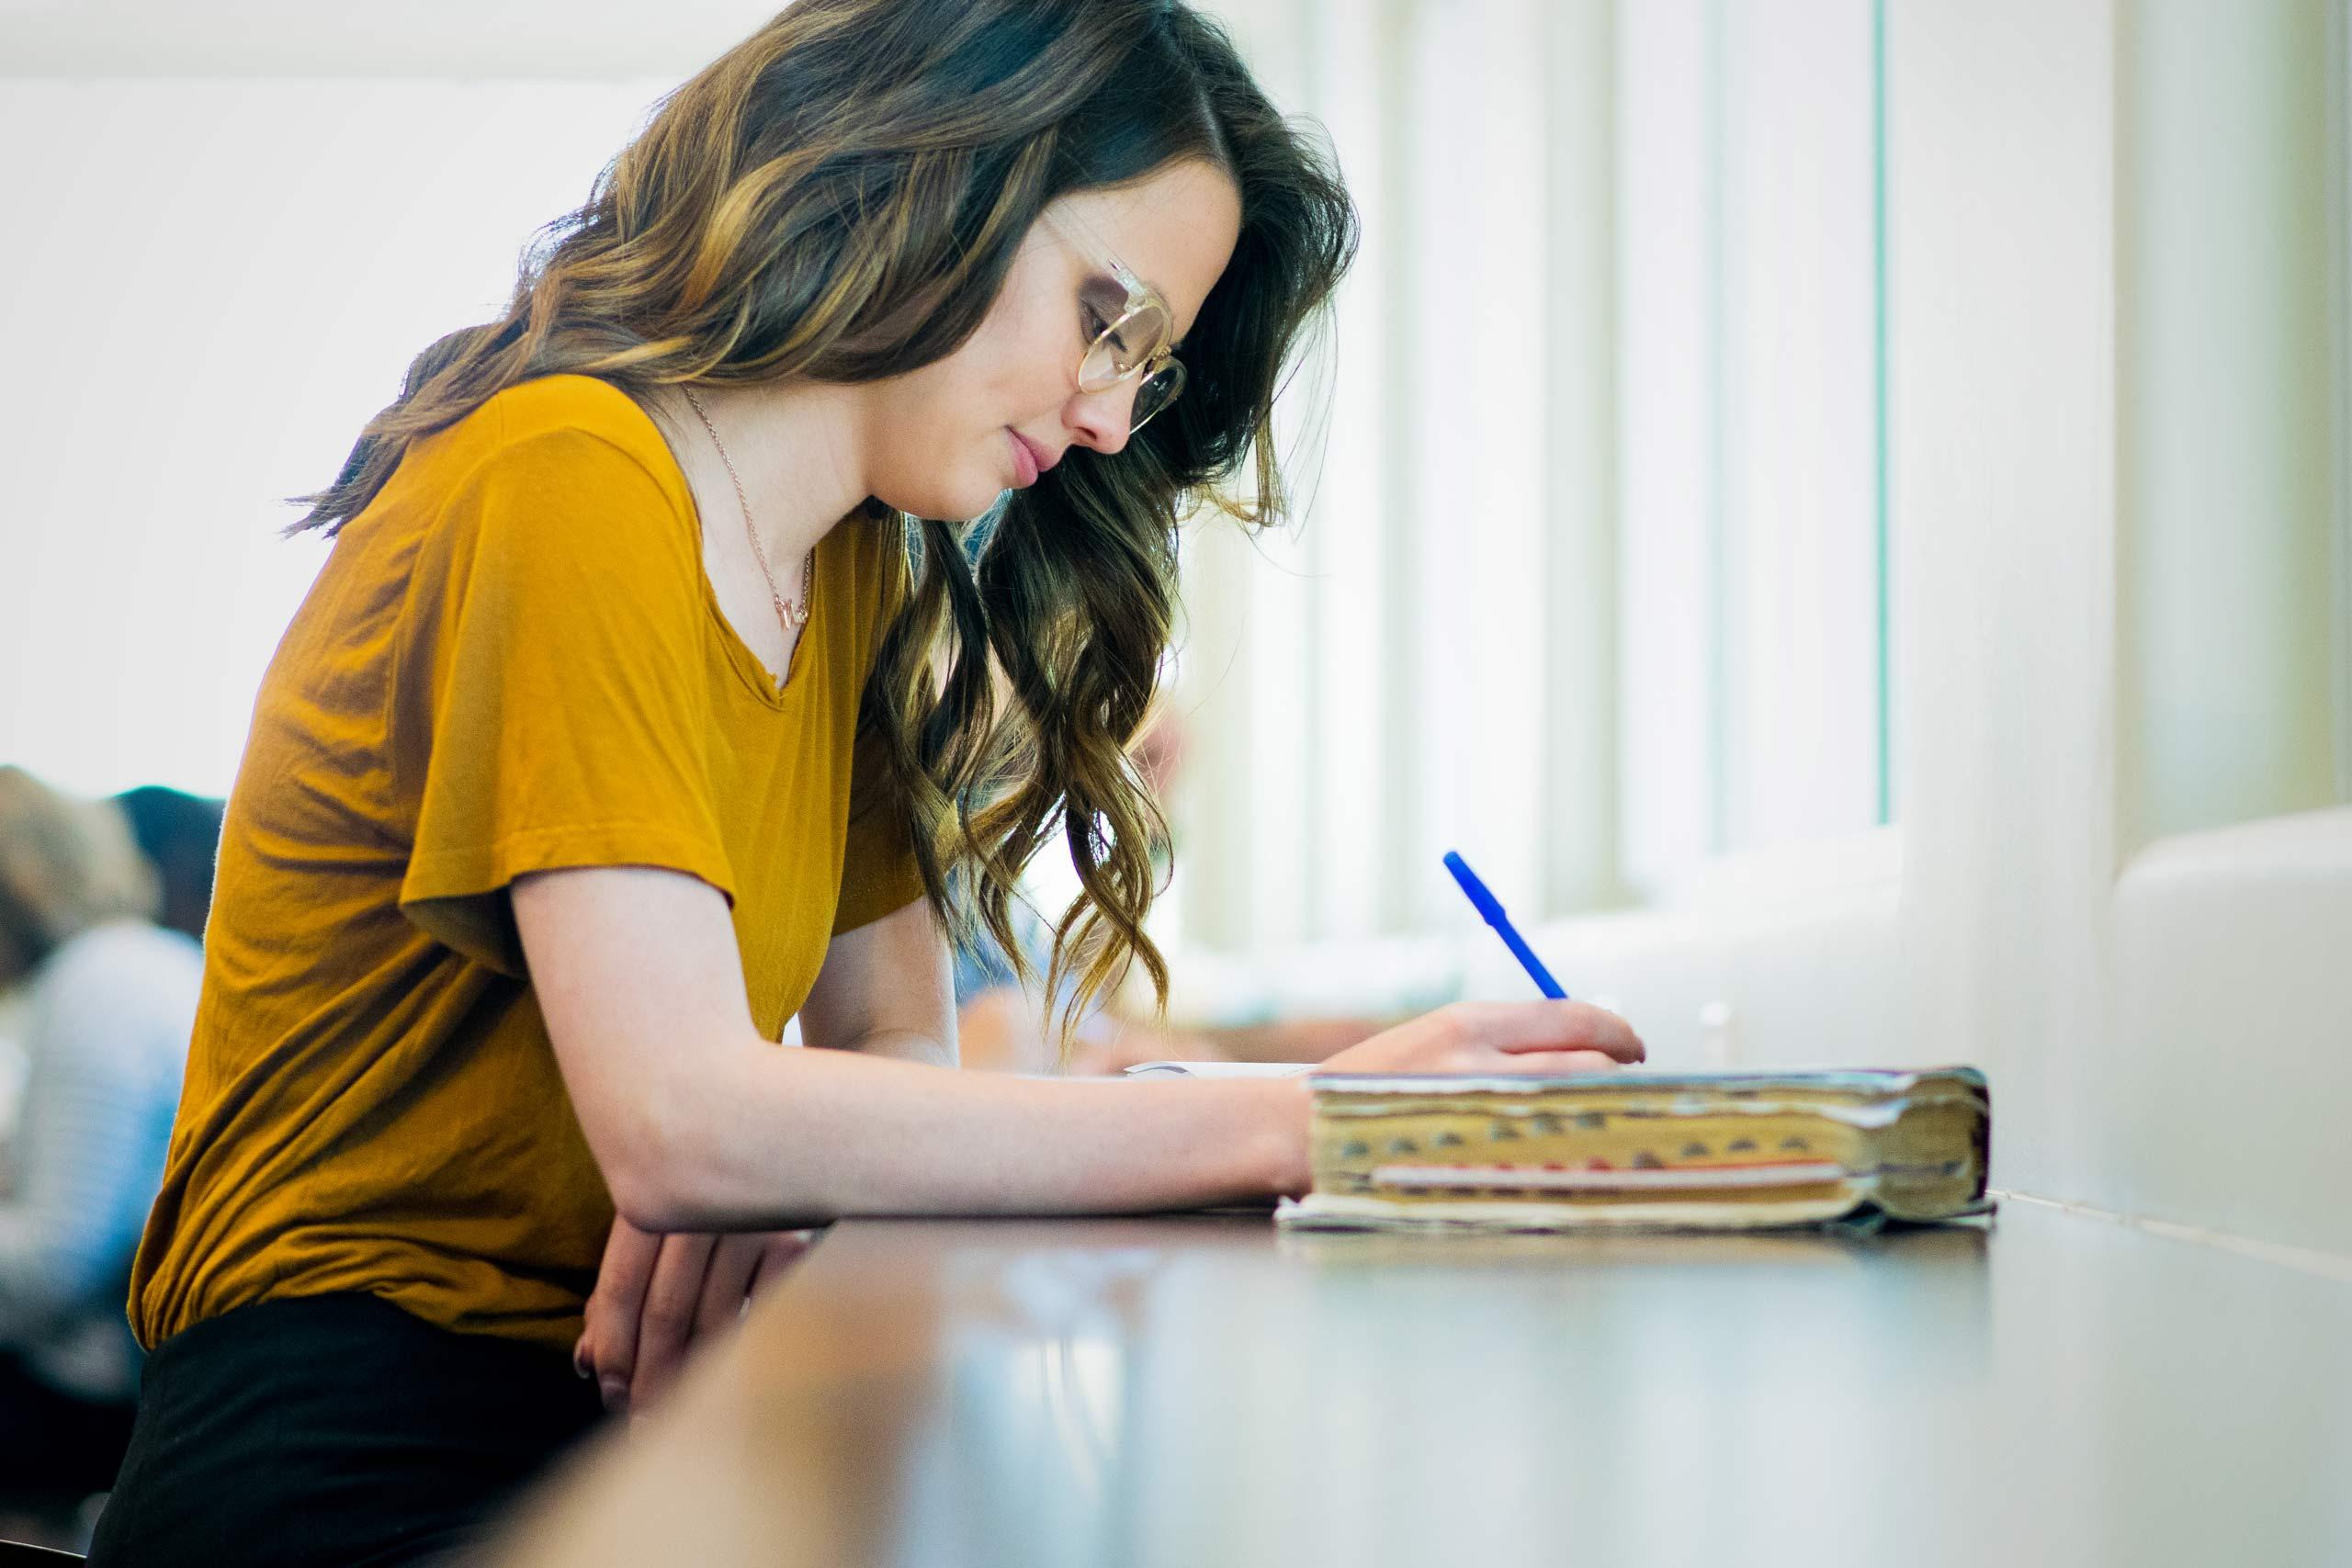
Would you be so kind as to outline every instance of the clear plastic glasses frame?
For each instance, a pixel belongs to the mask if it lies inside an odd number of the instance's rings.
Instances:
[[[1092,231],[1065,209],[1055,215],[1056,229],[1124,291],[1123,301],[1081,292],[1082,310],[1103,322],[1081,355],[1078,378],[1080,389],[1090,394],[1103,391],[1130,379],[1139,379],[1130,414],[1130,435],[1169,407],[1184,388],[1185,369],[1172,352],[1174,315],[1163,298],[1112,254]]]

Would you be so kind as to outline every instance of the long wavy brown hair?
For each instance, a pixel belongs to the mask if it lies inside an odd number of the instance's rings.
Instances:
[[[1057,920],[1047,988],[1064,996],[1065,1026],[1139,959],[1164,1002],[1166,966],[1142,929],[1167,847],[1166,821],[1126,753],[1149,705],[1176,612],[1176,524],[1205,504],[1257,527],[1287,515],[1272,423],[1275,395],[1354,253],[1357,220],[1334,164],[1312,133],[1276,111],[1218,26],[1175,0],[800,0],[665,99],[576,211],[548,227],[527,252],[505,313],[436,341],[411,365],[399,399],[368,423],[339,477],[295,526],[334,532],[375,498],[411,445],[520,381],[567,371],[597,377],[638,396],[685,382],[865,381],[910,371],[951,354],[983,321],[1034,220],[1065,193],[1132,183],[1181,158],[1206,159],[1235,180],[1243,215],[1236,251],[1187,335],[1185,395],[1112,457],[1081,448],[980,525],[867,512],[903,529],[901,603],[870,675],[859,723],[887,762],[880,808],[903,813],[931,902],[964,939],[981,924],[1021,964],[1011,912],[1022,867],[1056,836],[1064,841],[1083,891]]]

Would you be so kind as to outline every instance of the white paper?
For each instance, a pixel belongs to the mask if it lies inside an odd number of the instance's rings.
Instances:
[[[1138,1064],[1125,1068],[1127,1077],[1184,1077],[1204,1078],[1255,1078],[1295,1076],[1310,1071],[1317,1064],[1161,1060]]]

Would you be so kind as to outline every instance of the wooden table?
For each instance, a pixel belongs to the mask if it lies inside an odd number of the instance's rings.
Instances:
[[[1842,1563],[2277,1565],[2352,1562],[2352,1283],[2043,1207],[2012,1202],[1994,1227],[1840,1237],[1412,1237],[1277,1233],[1265,1217],[842,1224],[650,1419],[565,1475],[492,1559],[514,1564],[865,1564],[1241,1568],[1245,1565]]]

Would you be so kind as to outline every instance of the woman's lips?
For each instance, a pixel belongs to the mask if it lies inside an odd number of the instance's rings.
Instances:
[[[1016,431],[1007,426],[1013,448],[1016,488],[1026,488],[1035,483],[1039,476],[1053,466],[1053,461],[1046,454]]]
[[[1025,489],[1037,482],[1037,476],[1046,469],[1037,459],[1037,449],[1030,446],[1012,425],[1004,425],[1004,433],[1013,441],[1013,488]]]

